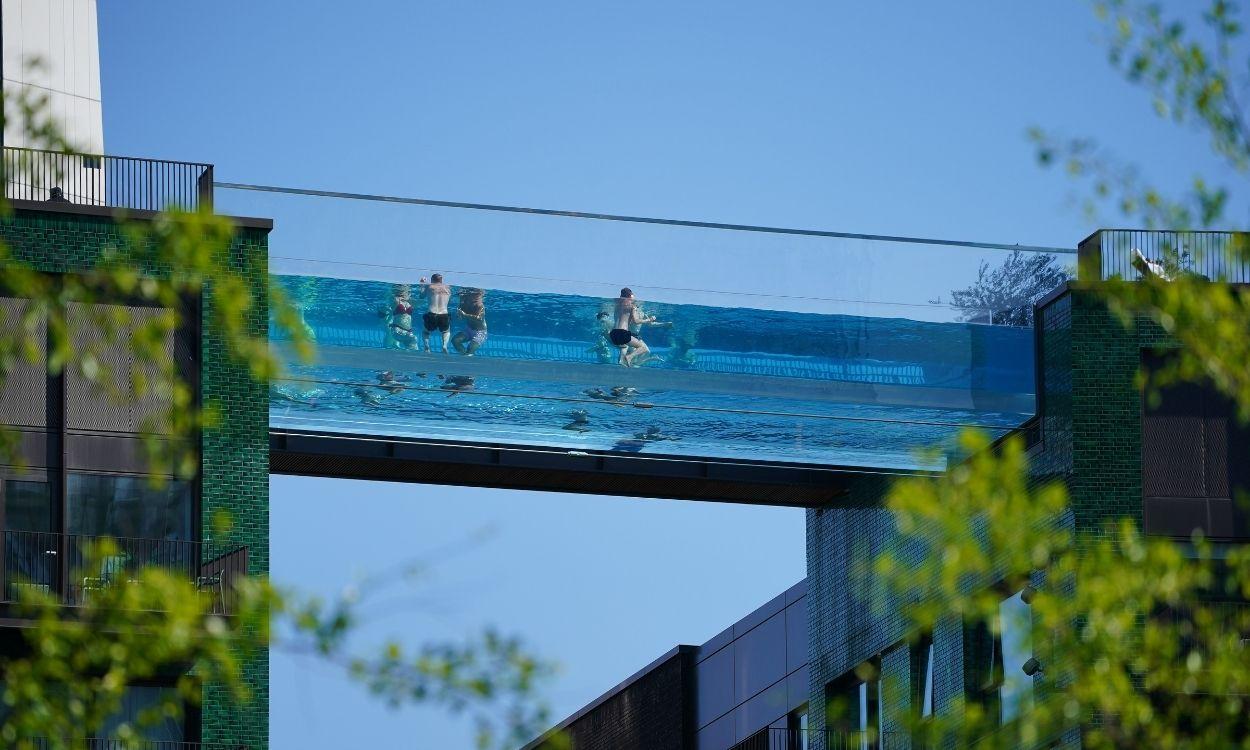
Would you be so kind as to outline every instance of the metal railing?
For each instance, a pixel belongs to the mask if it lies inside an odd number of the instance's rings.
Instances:
[[[62,741],[58,746],[73,750],[249,750],[248,746],[236,743],[215,743],[160,740],[139,740],[131,742],[116,739],[94,738],[75,738]],[[49,750],[59,744],[43,738],[29,740],[36,750]]]
[[[209,612],[216,614],[231,614],[237,601],[234,579],[247,571],[247,549],[240,548],[201,563],[202,544],[194,541],[124,538],[9,530],[0,535],[0,604],[24,601],[24,594],[37,593],[50,596],[65,606],[84,606],[110,586],[139,585],[141,569],[154,566],[171,571],[183,577],[210,599]],[[106,540],[111,545],[106,554],[98,554]]]
[[[1078,245],[1078,267],[1083,275],[1098,268],[1100,281],[1112,278],[1135,279],[1140,277],[1138,253],[1146,260],[1159,264],[1169,272],[1193,273],[1213,281],[1236,283],[1250,283],[1250,256],[1244,252],[1250,238],[1242,233],[1222,231],[1176,231],[1115,229],[1097,231]]]
[[[6,197],[12,199],[158,211],[173,208],[211,210],[213,201],[213,165],[143,158],[65,153],[32,149],[6,147],[2,150]]]
[[[760,730],[733,746],[730,750],[913,750],[913,738],[906,732],[849,731],[827,730],[820,731],[791,728],[774,728],[768,727]]]

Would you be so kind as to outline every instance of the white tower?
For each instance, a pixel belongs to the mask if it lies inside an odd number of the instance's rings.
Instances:
[[[104,150],[96,0],[0,0],[0,21],[3,48],[2,67],[4,94],[10,102],[19,95],[46,96],[47,110],[75,150],[85,154],[102,154]],[[66,197],[84,202],[94,202],[103,192],[103,173],[97,160],[74,159],[66,159],[62,169]],[[4,147],[30,147],[19,127],[5,123]],[[42,199],[49,185],[28,187],[30,194],[15,193],[14,174],[10,174],[8,194],[12,197]],[[30,64],[35,60],[40,62],[37,68]]]

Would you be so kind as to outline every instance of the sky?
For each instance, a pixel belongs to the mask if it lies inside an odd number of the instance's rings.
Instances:
[[[394,0],[180,3],[104,0],[99,7],[106,152],[214,163],[218,180],[597,212],[1072,248],[1097,226],[1074,205],[1074,185],[1061,172],[1039,170],[1025,132],[1031,125],[1098,139],[1162,187],[1183,187],[1198,173],[1225,178],[1200,134],[1157,119],[1147,96],[1110,69],[1092,12],[1085,3],[924,2],[438,3]],[[547,696],[557,717],[570,713],[677,643],[700,643],[804,576],[804,514],[790,509],[276,477],[271,480],[272,575],[277,582],[328,595],[369,573],[424,559],[427,573],[378,610],[358,639],[362,646],[391,635],[414,644],[498,626],[564,666]],[[871,301],[926,301],[948,290],[988,255],[912,246],[727,238],[719,233],[631,233],[617,225],[516,221],[425,209],[396,209],[218,193],[222,210],[275,217],[274,254],[494,272],[521,269],[607,283],[628,272],[651,286],[700,284],[718,291],[808,292]],[[466,722],[432,709],[387,710],[332,669],[278,652],[272,657],[271,736],[274,747],[467,747]]]

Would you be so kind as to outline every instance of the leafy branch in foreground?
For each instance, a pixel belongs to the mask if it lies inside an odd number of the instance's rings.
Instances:
[[[1067,491],[1058,483],[1030,490],[1027,461],[1021,440],[1013,438],[994,448],[983,434],[968,432],[960,438],[971,459],[940,477],[902,479],[891,489],[887,506],[895,515],[900,541],[896,552],[877,559],[872,570],[903,609],[913,634],[931,632],[943,618],[953,616],[1001,637],[1000,605],[1005,591],[1029,590],[1034,651],[1042,669],[1034,685],[1032,706],[1003,726],[994,706],[970,698],[959,712],[908,721],[915,732],[962,746],[1016,748],[1054,740],[1080,725],[1083,746],[1095,748],[1179,747],[1200,748],[1250,747],[1246,700],[1250,693],[1250,653],[1239,641],[1250,634],[1250,607],[1231,605],[1250,596],[1250,549],[1238,549],[1217,560],[1203,539],[1195,538],[1189,551],[1168,540],[1146,538],[1129,520],[1091,532],[1074,532],[1069,516]]]

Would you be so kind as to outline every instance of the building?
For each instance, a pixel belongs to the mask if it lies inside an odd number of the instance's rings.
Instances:
[[[765,750],[856,747],[911,748],[907,718],[957,711],[966,699],[990,705],[1001,723],[1008,722],[1028,705],[1040,675],[1026,675],[1021,668],[1034,653],[1028,602],[1022,591],[1003,591],[998,638],[950,616],[926,634],[912,634],[871,574],[870,562],[898,541],[890,513],[881,507],[890,478],[867,473],[850,479],[837,501],[807,510],[807,697],[800,702],[790,696],[786,717],[765,726],[759,722],[736,723],[733,731],[699,731],[650,743],[584,740],[587,723],[607,737],[638,720],[611,707],[621,686],[557,726],[567,729],[575,747]],[[1187,541],[1197,529],[1219,546],[1250,540],[1250,514],[1234,501],[1239,492],[1250,491],[1250,464],[1237,458],[1250,455],[1250,431],[1236,420],[1234,405],[1211,387],[1188,384],[1165,387],[1157,404],[1147,399],[1134,381],[1138,372],[1156,369],[1172,343],[1159,327],[1141,320],[1131,329],[1122,326],[1093,292],[1064,284],[1036,303],[1033,326],[1036,345],[1037,415],[1024,425],[1035,482],[1062,480],[1071,492],[1073,530],[1096,531],[1108,520],[1129,517],[1149,534]],[[1193,245],[1193,236],[1108,230],[1095,233],[1079,244],[1079,254],[1104,272],[1128,276],[1131,248]],[[697,669],[690,673],[692,701],[726,688],[730,680]],[[1202,272],[1250,282],[1247,269],[1213,268]],[[880,688],[886,678],[905,688],[892,699]],[[627,684],[638,690],[656,668],[654,664]],[[1079,746],[1079,735],[1054,738],[1062,746]],[[1213,233],[1216,242],[1229,240],[1228,234]],[[707,644],[686,656],[706,652]]]
[[[141,444],[156,403],[147,399],[114,400],[86,381],[71,362],[60,375],[50,376],[45,362],[19,364],[0,389],[0,422],[17,430],[17,452],[25,466],[0,466],[0,528],[4,533],[0,564],[0,648],[11,654],[26,645],[19,632],[32,623],[12,606],[23,586],[33,586],[56,597],[70,613],[100,587],[114,584],[137,566],[156,561],[216,598],[217,611],[229,617],[228,578],[237,573],[264,575],[268,569],[268,448],[265,386],[254,381],[245,367],[228,359],[213,320],[197,315],[164,345],[169,357],[196,387],[198,401],[229,404],[219,425],[203,432],[198,441],[198,473],[190,482],[170,475],[158,488],[147,483],[152,470]],[[15,258],[55,276],[84,272],[94,266],[105,248],[122,240],[113,207],[62,202],[13,200],[13,214],[0,223],[0,236]],[[268,665],[264,655],[245,663],[244,676],[256,699],[242,707],[233,704],[220,684],[200,683],[201,703],[188,705],[185,720],[152,727],[148,736],[162,747],[191,747],[190,742],[222,743],[220,747],[266,748],[268,737]],[[240,274],[262,286],[266,280],[268,220],[237,219],[233,254]],[[173,687],[180,671],[175,665],[165,678],[128,688],[122,718],[131,718]],[[119,552],[96,575],[81,568],[88,545],[104,536],[115,540]],[[106,345],[98,356],[114,365],[114,378],[131,378],[129,338]],[[92,336],[92,305],[70,302],[65,313],[80,345]],[[129,325],[138,325],[153,309],[117,301],[131,316]],[[214,518],[224,510],[236,521],[226,536],[214,531]],[[20,312],[23,300],[0,297],[6,313]],[[129,208],[130,221],[151,221],[156,213]],[[253,329],[263,332],[266,314],[264,308],[254,311]],[[202,310],[198,300],[187,300],[189,309]],[[148,195],[143,201],[162,202],[162,195]],[[124,394],[134,389],[116,382]]]

